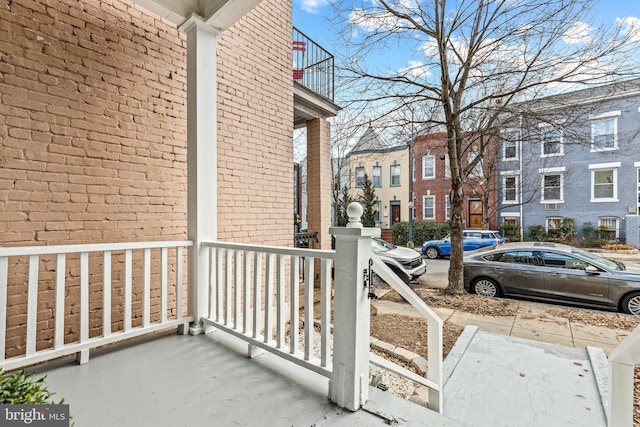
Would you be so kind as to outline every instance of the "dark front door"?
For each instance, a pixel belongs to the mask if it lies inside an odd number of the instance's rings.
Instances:
[[[483,209],[481,200],[469,200],[469,228],[483,228]]]
[[[401,207],[398,203],[398,205],[392,205],[391,208],[391,225],[392,227],[394,223],[400,222],[401,214]]]

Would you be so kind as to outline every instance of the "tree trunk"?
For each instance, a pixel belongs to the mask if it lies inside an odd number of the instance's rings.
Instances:
[[[463,282],[463,231],[464,227],[463,216],[463,204],[464,196],[461,179],[452,180],[451,203],[451,215],[449,223],[450,227],[451,248],[449,269],[448,272],[448,285],[445,290],[445,293],[452,295],[464,293]]]

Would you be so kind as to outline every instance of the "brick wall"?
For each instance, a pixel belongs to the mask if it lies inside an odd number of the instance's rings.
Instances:
[[[0,246],[167,240],[186,239],[186,38],[172,25],[127,2],[118,0],[89,1],[54,0],[47,2],[16,0],[0,5],[0,199]],[[292,180],[291,3],[268,0],[223,35],[219,43],[219,229],[221,239],[291,245]],[[26,260],[13,259],[9,292],[8,355],[23,351],[26,315]],[[52,343],[54,260],[43,260],[40,269],[38,316],[39,349]],[[79,316],[79,263],[71,256],[66,269],[65,340],[77,339]],[[123,313],[116,311],[123,298],[121,254],[113,255],[113,330],[121,327]],[[90,276],[92,336],[101,330],[101,272]],[[140,268],[135,268],[133,293],[134,325],[139,323],[141,304]],[[100,260],[91,256],[92,267],[100,267]],[[154,289],[151,301],[159,299]]]
[[[293,242],[293,95],[291,35],[291,3],[277,0],[265,0],[253,11],[225,33],[219,41],[218,71],[219,81],[219,162],[219,238],[225,240],[291,246]]]

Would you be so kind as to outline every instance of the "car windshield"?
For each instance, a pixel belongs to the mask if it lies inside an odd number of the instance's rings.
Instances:
[[[375,238],[372,238],[372,251],[375,252],[386,252],[395,249],[396,246],[393,245],[383,240]]]
[[[602,257],[596,254],[576,248],[572,248],[572,253],[578,254],[591,261],[595,263],[613,270],[622,270],[619,264],[615,262]]]

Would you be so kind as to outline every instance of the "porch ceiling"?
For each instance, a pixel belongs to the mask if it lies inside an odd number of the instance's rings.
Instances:
[[[138,5],[180,26],[194,14],[202,17],[205,23],[218,30],[224,30],[228,28],[262,1],[263,0],[132,0]]]

